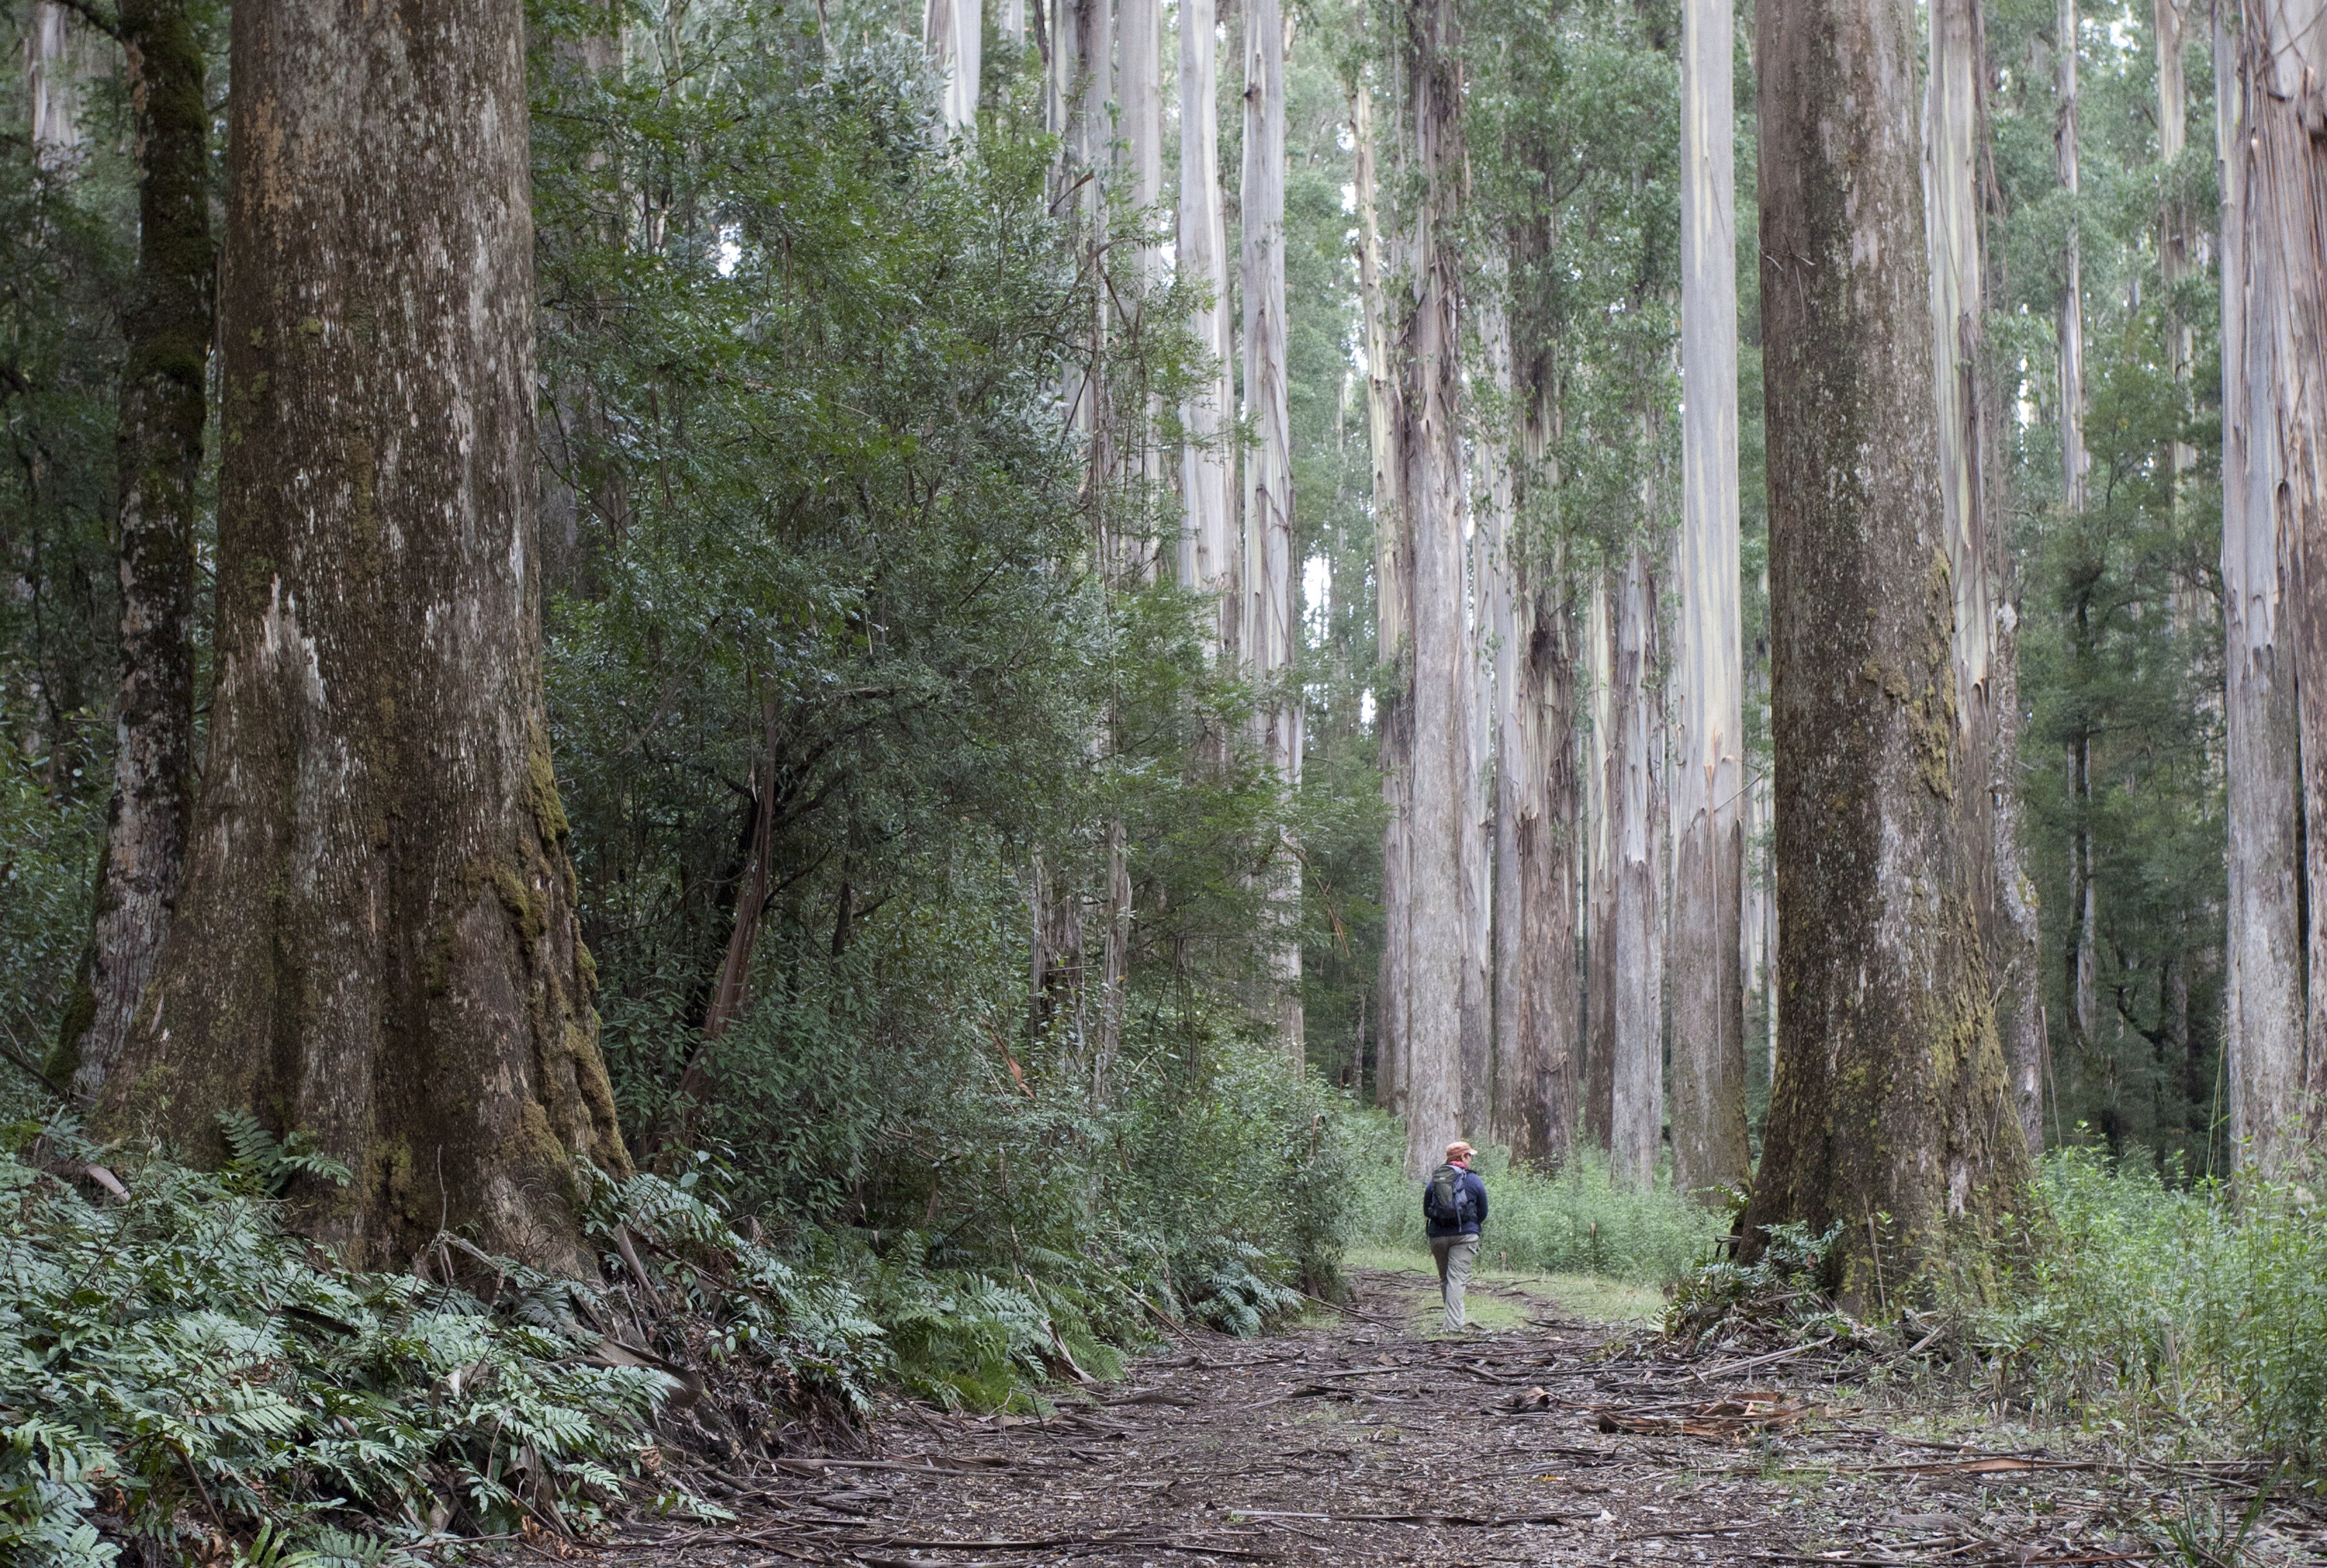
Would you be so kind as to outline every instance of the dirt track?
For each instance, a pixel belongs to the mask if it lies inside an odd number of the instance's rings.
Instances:
[[[1557,1319],[1554,1302],[1490,1284],[1487,1291],[1526,1307],[1528,1327],[1437,1340],[1416,1331],[1435,1285],[1418,1275],[1360,1272],[1352,1309],[1332,1322],[1251,1342],[1200,1335],[1137,1361],[1126,1381],[1047,1419],[951,1416],[904,1406],[882,1422],[877,1458],[763,1461],[724,1500],[743,1519],[723,1528],[640,1525],[594,1554],[603,1563],[769,1564],[800,1562],[885,1568],[1033,1568],[1033,1564],[1382,1563],[1830,1563],[1850,1564],[2091,1564],[2158,1560],[2154,1521],[2187,1513],[2201,1537],[2235,1528],[2254,1473],[2248,1466],[2126,1467],[2096,1453],[2030,1446],[2029,1433],[1978,1431],[1976,1410],[1957,1406],[1944,1430],[1930,1411],[1880,1407],[1812,1372],[1785,1380],[1807,1358],[1714,1357],[1690,1364],[1611,1354],[1612,1330]],[[2327,1513],[2276,1507],[2248,1542],[2255,1563],[2327,1563]]]

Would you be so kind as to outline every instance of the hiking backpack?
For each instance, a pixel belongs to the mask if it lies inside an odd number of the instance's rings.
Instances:
[[[1459,1226],[1465,1220],[1464,1208],[1463,1171],[1451,1163],[1443,1165],[1435,1172],[1425,1190],[1425,1218],[1434,1224]]]

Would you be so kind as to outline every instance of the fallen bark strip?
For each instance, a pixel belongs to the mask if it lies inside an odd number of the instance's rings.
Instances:
[[[1802,1344],[1772,1353],[1731,1363],[1690,1374],[1699,1382],[1759,1367],[1776,1363],[1830,1345],[1834,1339],[1830,1337]]]
[[[1223,1510],[1238,1517],[1251,1518],[1306,1519],[1337,1523],[1425,1523],[1482,1528],[1502,1528],[1530,1525],[1566,1525],[1573,1521],[1565,1515],[1537,1515],[1496,1518],[1442,1513],[1376,1513],[1336,1514],[1257,1509],[1231,1506]]]

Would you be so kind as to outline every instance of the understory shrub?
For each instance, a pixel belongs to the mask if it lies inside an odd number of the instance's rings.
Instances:
[[[1727,1231],[1726,1218],[1674,1193],[1665,1176],[1643,1191],[1612,1183],[1604,1153],[1581,1146],[1556,1173],[1548,1175],[1510,1162],[1507,1148],[1482,1147],[1475,1164],[1490,1191],[1490,1215],[1481,1262],[1523,1270],[1596,1274],[1640,1284],[1661,1284],[1679,1278],[1706,1257],[1713,1239]],[[1364,1189],[1352,1237],[1359,1246],[1421,1251],[1425,1246],[1419,1181],[1405,1177],[1403,1135],[1388,1117],[1369,1116]]]
[[[1971,1318],[1972,1342],[2009,1386],[2040,1406],[2107,1411],[2135,1423],[2188,1423],[2234,1435],[2260,1451],[2313,1461],[2327,1456],[2327,1215],[2308,1188],[2295,1183],[2180,1181],[2143,1157],[2112,1162],[2092,1149],[2069,1148],[2047,1156],[2028,1213],[2017,1220],[1996,1299]]]
[[[263,1149],[222,1174],[197,1172],[160,1161],[94,1169],[66,1133],[18,1125],[0,1179],[0,1560],[91,1568],[117,1558],[125,1537],[157,1538],[173,1555],[182,1539],[313,1567],[401,1560],[415,1546],[455,1536],[581,1529],[619,1507],[706,1508],[653,1470],[658,1414],[685,1406],[691,1428],[772,1388],[793,1411],[850,1403],[888,1368],[886,1344],[845,1286],[807,1282],[690,1193],[652,1176],[598,1183],[589,1228],[640,1264],[639,1275],[597,1284],[552,1279],[447,1238],[410,1274],[355,1273],[285,1227],[267,1179],[298,1153]],[[696,1368],[730,1361],[709,1400]]]

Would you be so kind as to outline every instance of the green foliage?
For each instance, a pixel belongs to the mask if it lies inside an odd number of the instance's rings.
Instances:
[[[182,1527],[235,1538],[282,1563],[373,1562],[443,1532],[505,1532],[527,1518],[553,1530],[584,1525],[620,1500],[654,1408],[671,1386],[659,1371],[586,1364],[587,1334],[555,1327],[542,1304],[567,1287],[508,1271],[495,1302],[412,1276],[350,1273],[278,1227],[276,1209],[243,1175],[209,1176],[159,1162],[127,1171],[128,1200],[99,1207],[23,1151],[0,1161],[0,1554],[32,1565],[109,1563],[124,1534],[155,1537],[171,1546]]]
[[[294,1180],[305,1175],[335,1187],[345,1187],[352,1176],[345,1165],[321,1152],[312,1134],[297,1130],[279,1139],[247,1110],[221,1111],[219,1119],[230,1155],[224,1169],[228,1175],[245,1178],[267,1197],[281,1197]]]
[[[61,1077],[44,1059],[67,1002],[90,913],[92,870],[103,833],[103,801],[93,793],[51,794],[15,746],[0,743],[0,1048],[10,1059],[0,1062],[0,1111],[30,1112],[48,1092],[34,1070],[45,1069],[51,1079]]]
[[[1762,1252],[1753,1262],[1740,1264],[1727,1248],[1715,1246],[1711,1258],[1685,1276],[1666,1310],[1665,1335],[1693,1347],[1746,1324],[1763,1330],[1774,1327],[1795,1337],[1821,1329],[1847,1332],[1850,1325],[1837,1315],[1823,1290],[1829,1255],[1842,1231],[1839,1222],[1816,1237],[1801,1223],[1773,1226],[1766,1232]]]
[[[2048,1158],[2030,1212],[2022,1218],[1997,1301],[1973,1317],[1971,1338],[2007,1385],[2038,1404],[2080,1408],[2144,1424],[2182,1425],[2234,1433],[2260,1450],[2312,1461],[2327,1453],[2327,1215],[2306,1187],[2173,1183],[2146,1162],[2111,1162],[2091,1150],[2066,1149]]]
[[[1719,1217],[1671,1191],[1668,1181],[1637,1192],[1612,1183],[1604,1154],[1583,1148],[1555,1175],[1510,1165],[1506,1149],[1482,1149],[1475,1165],[1490,1191],[1490,1212],[1481,1258],[1518,1269],[1597,1274],[1637,1283],[1661,1284],[1679,1278],[1705,1255],[1711,1240],[1727,1228]],[[1403,1137],[1388,1118],[1368,1118],[1371,1136],[1362,1176],[1364,1189],[1352,1240],[1360,1246],[1419,1249],[1424,1237],[1419,1183],[1403,1174]]]

